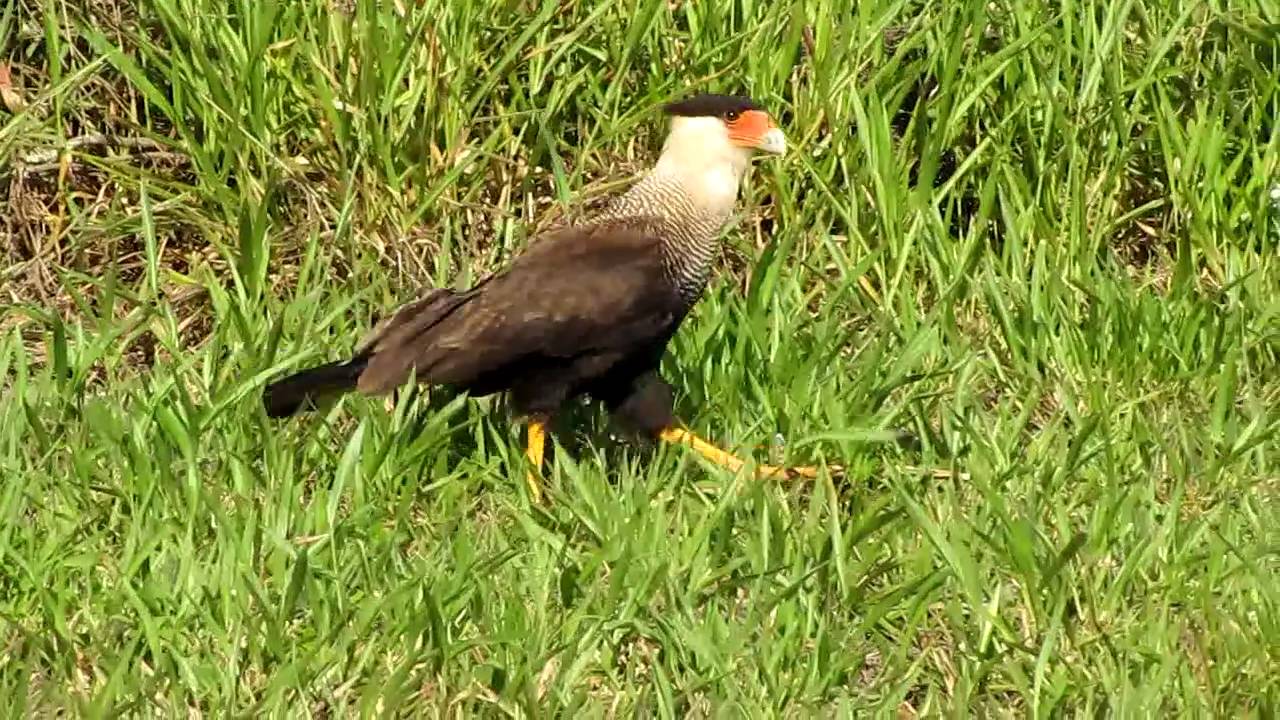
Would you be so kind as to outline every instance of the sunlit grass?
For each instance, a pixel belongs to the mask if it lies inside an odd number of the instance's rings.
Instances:
[[[357,3],[163,0],[115,4],[17,2],[0,14],[18,112],[0,112],[0,172],[8,189],[0,348],[0,697],[9,715],[438,714],[1050,716],[1272,715],[1277,704],[1277,561],[1280,205],[1268,196],[1280,181],[1280,17],[1269,4],[1055,3],[758,3]],[[522,432],[495,402],[419,392],[394,406],[354,396],[304,420],[268,422],[258,400],[267,378],[346,353],[372,322],[423,284],[464,284],[507,261],[534,229],[618,190],[654,157],[665,126],[658,104],[693,90],[749,92],[781,118],[794,152],[755,167],[718,278],[672,345],[665,368],[691,427],[757,459],[845,464],[848,476],[803,484],[758,483],[723,472],[678,449],[615,442],[606,419],[586,407],[564,419],[548,469],[549,504],[534,507],[523,486]],[[900,427],[917,436],[914,447],[888,441]]]

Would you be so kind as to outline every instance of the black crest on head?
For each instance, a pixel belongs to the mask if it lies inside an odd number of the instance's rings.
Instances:
[[[670,115],[695,117],[696,116],[707,116],[722,117],[731,113],[736,115],[748,110],[758,110],[762,108],[750,98],[745,96],[710,94],[700,94],[686,99],[669,103],[663,107],[665,112]]]

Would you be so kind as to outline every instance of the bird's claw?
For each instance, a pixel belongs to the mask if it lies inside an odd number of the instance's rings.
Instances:
[[[787,467],[763,466],[756,474],[766,477],[781,477],[788,480],[805,479],[817,479],[820,475],[820,468],[816,466],[795,466]],[[824,468],[831,477],[842,477],[845,473],[842,465],[829,465]]]

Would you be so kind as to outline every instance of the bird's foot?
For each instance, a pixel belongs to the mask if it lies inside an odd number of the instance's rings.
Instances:
[[[756,471],[757,477],[781,479],[795,479],[799,478],[812,479],[819,477],[820,470],[819,466],[783,466],[759,465]],[[844,472],[843,466],[837,465],[828,465],[823,467],[831,477],[843,476]]]
[[[664,441],[688,446],[712,462],[735,472],[741,469],[746,463],[741,459],[683,428],[669,427],[661,432],[659,437]],[[812,479],[819,477],[819,468],[812,466],[787,467],[770,465],[757,465],[755,473],[757,477],[790,479],[803,478]],[[828,474],[836,475],[844,472],[841,466],[827,466]]]

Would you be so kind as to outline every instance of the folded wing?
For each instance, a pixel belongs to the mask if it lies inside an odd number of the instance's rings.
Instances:
[[[499,379],[550,367],[577,365],[599,369],[666,336],[681,315],[679,299],[665,269],[661,240],[654,222],[643,217],[560,230],[542,236],[504,272],[489,277],[467,291],[437,290],[397,311],[370,339],[360,353],[369,358],[357,385],[363,393],[384,393],[404,382],[412,369],[418,381],[459,386],[504,385]]]

